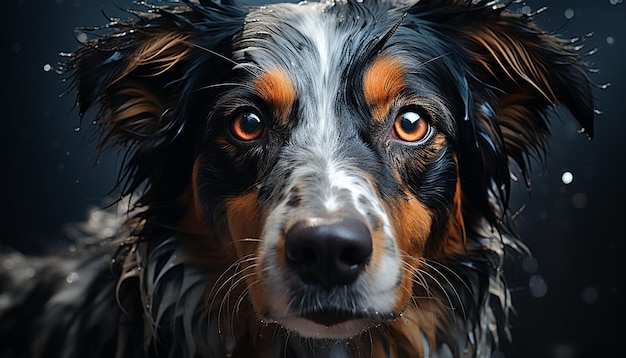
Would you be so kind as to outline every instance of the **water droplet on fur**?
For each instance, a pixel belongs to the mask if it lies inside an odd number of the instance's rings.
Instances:
[[[574,9],[569,8],[565,10],[564,15],[566,19],[572,19],[574,17],[575,13]]]
[[[623,0],[609,0],[609,3],[612,5],[617,5],[623,2]]]
[[[49,64],[44,64],[43,69],[46,72],[50,72],[52,70],[52,66]]]
[[[66,282],[70,284],[73,283],[77,282],[79,279],[79,274],[75,272],[71,272],[66,278]]]
[[[6,270],[10,270],[14,268],[15,264],[15,262],[11,259],[5,259],[2,264],[2,267]]]
[[[83,44],[87,43],[88,39],[88,35],[84,32],[78,30],[75,33],[76,40]]]
[[[81,128],[82,127],[78,126],[74,128],[74,132],[80,132]]]
[[[532,10],[530,6],[526,5],[524,6],[523,6],[521,10],[522,14],[527,15],[531,14]]]

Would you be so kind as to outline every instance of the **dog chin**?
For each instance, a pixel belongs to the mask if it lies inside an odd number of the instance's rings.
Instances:
[[[361,318],[343,321],[339,323],[331,325],[326,325],[314,322],[308,319],[297,317],[278,321],[278,323],[288,330],[296,333],[305,338],[322,339],[334,339],[339,340],[348,339],[356,336],[372,325],[371,320]]]

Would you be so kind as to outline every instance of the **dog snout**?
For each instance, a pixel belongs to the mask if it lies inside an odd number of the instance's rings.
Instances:
[[[297,222],[288,231],[285,238],[285,253],[287,262],[298,274],[301,280],[307,284],[320,285],[326,288],[353,283],[364,269],[372,254],[372,238],[368,227],[362,222],[356,219],[347,218],[329,221],[321,220],[309,220]]]

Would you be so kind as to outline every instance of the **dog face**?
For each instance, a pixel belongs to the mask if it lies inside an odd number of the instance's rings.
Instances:
[[[448,75],[449,67],[438,63],[435,57],[446,52],[436,44],[405,41],[419,35],[409,28],[395,28],[402,20],[402,12],[372,18],[338,21],[342,11],[352,18],[350,6],[329,16],[329,4],[299,5],[284,4],[251,11],[243,32],[234,45],[234,60],[240,68],[233,75],[236,85],[220,94],[208,117],[209,151],[200,151],[197,161],[197,198],[206,214],[216,209],[202,199],[214,195],[212,186],[225,172],[213,170],[220,161],[236,164],[226,176],[235,179],[226,191],[237,194],[223,200],[228,234],[235,244],[254,308],[263,320],[274,321],[305,336],[339,338],[353,336],[372,325],[396,318],[405,310],[413,291],[413,282],[429,240],[437,240],[447,228],[457,183],[457,169],[452,145],[455,132],[454,118],[463,115],[458,89],[446,88],[437,80]]]
[[[563,42],[537,29],[529,17],[515,15],[504,5],[484,1],[438,0],[403,5],[392,2],[344,2],[281,4],[248,9],[205,1],[181,7],[158,7],[128,23],[115,23],[114,31],[81,48],[67,65],[74,73],[83,112],[94,103],[102,105],[97,117],[104,134],[103,145],[122,144],[131,148],[124,169],[127,194],[148,183],[140,197],[139,236],[157,238],[173,234],[181,244],[193,247],[186,264],[234,270],[234,278],[219,277],[206,285],[210,303],[220,291],[239,292],[238,301],[249,300],[259,320],[277,324],[304,337],[343,339],[384,324],[391,331],[420,330],[432,340],[455,315],[445,305],[465,304],[449,297],[465,290],[471,305],[480,306],[484,292],[477,288],[455,288],[445,272],[451,271],[462,287],[487,284],[499,265],[488,253],[483,227],[504,233],[512,163],[527,177],[529,158],[546,150],[548,110],[557,103],[565,105],[591,136],[593,112],[589,82],[582,59]],[[464,281],[455,270],[459,267],[472,271],[473,280]]]

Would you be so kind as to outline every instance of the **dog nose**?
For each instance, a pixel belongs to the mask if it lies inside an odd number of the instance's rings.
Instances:
[[[285,254],[288,264],[296,270],[303,282],[310,284],[315,284],[330,288],[334,286],[353,283],[369,261],[372,253],[372,240],[370,232],[366,225],[357,219],[345,218],[331,223],[315,223],[315,221],[300,221],[289,229],[285,238]]]

